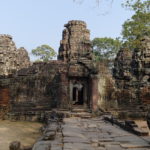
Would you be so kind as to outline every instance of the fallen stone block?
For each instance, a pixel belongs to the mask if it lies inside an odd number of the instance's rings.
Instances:
[[[56,135],[56,132],[54,131],[49,131],[51,132],[46,132],[48,133],[44,134],[42,139],[45,140],[54,140]]]
[[[9,150],[21,150],[21,143],[18,141],[13,141],[15,142],[11,142],[9,146]]]

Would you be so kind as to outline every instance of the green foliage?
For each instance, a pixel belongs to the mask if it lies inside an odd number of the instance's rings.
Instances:
[[[125,7],[130,9],[134,11],[135,13],[131,18],[126,21],[125,22],[123,25],[122,36],[123,34],[123,40],[125,41],[125,45],[129,47],[129,48],[133,48],[138,47],[140,43],[139,39],[145,35],[150,36],[150,1],[134,0],[127,0],[125,4],[124,5]]]
[[[42,61],[48,61],[52,59],[56,56],[56,53],[53,48],[52,48],[48,45],[42,45],[38,47],[37,48],[32,50],[32,54],[35,56],[39,57],[39,58],[38,62],[39,60]]]
[[[150,1],[148,0],[126,0],[125,3],[122,4],[123,6],[124,7],[131,10],[135,12],[141,12],[146,13],[150,12]]]
[[[94,57],[96,61],[110,60],[114,59],[121,46],[121,41],[119,39],[115,39],[104,37],[106,38],[95,38],[92,42],[93,47]]]

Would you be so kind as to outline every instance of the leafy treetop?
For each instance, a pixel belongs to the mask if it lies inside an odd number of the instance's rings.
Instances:
[[[52,59],[56,56],[56,53],[53,48],[52,48],[48,45],[43,45],[39,46],[35,49],[32,50],[32,54],[35,56],[39,57],[40,59],[40,61],[48,61]]]
[[[93,39],[92,43],[93,47],[94,57],[96,61],[111,60],[113,60],[115,57],[121,46],[121,41],[118,39],[114,39],[105,37],[103,38],[97,38]]]
[[[134,11],[135,13],[131,18],[126,21],[125,22],[123,25],[122,36],[123,34],[123,39],[125,42],[125,44],[124,45],[129,47],[130,48],[135,48],[139,46],[140,42],[140,38],[146,35],[146,36],[150,36],[150,1],[148,0],[143,1],[141,0],[127,0],[124,4],[125,7],[130,9]]]

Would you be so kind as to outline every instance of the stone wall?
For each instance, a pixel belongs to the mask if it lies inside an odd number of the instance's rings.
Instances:
[[[11,97],[11,108],[13,112],[34,111],[42,111],[51,110],[51,108],[59,106],[61,101],[60,100],[61,89],[65,89],[67,85],[63,82],[61,78],[61,74],[65,73],[67,65],[64,63],[57,61],[50,61],[52,62],[42,63],[44,62],[39,63],[35,63],[30,67],[26,69],[22,69],[17,72],[17,76],[10,80],[9,86]]]
[[[37,119],[42,117],[43,112],[48,111],[49,111],[53,108],[58,108],[56,107],[63,108],[69,108],[69,101],[68,94],[69,96],[69,91],[68,87],[69,87],[68,81],[67,70],[68,65],[65,63],[61,61],[52,61],[48,62],[43,62],[35,63],[31,66],[27,68],[20,69],[17,73],[11,76],[3,77],[0,78],[0,118],[5,118],[6,120],[8,116],[9,119],[21,120],[25,120],[32,121],[37,120]],[[5,116],[6,112],[9,115]],[[5,113],[2,112],[5,110]]]
[[[22,68],[27,68],[30,64],[30,62],[27,51],[23,48],[20,48],[18,51],[15,44],[13,41],[11,36],[9,35],[0,35],[0,76],[5,76],[14,74],[16,71]]]
[[[114,70],[113,74],[116,80],[117,92],[117,100],[120,108],[127,110],[134,111],[135,114],[136,110],[140,115],[139,111],[144,112],[142,111],[146,111],[150,103],[150,53],[150,39],[149,37],[145,37],[141,39],[141,43],[139,47],[137,48],[132,52],[128,49],[122,49],[119,51],[114,64]]]
[[[95,77],[95,86],[97,86],[97,89],[93,91],[94,95],[92,96],[94,96],[96,100],[95,101],[95,108],[96,106],[98,110],[99,109],[103,111],[110,111],[116,109],[118,109],[118,104],[116,100],[116,92],[115,81],[112,76],[111,71],[108,67],[108,63],[101,62],[97,62],[96,65],[97,71],[98,71],[96,76]]]

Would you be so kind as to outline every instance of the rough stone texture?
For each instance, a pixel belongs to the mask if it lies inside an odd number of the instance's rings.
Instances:
[[[29,59],[28,55],[24,48],[16,49],[15,45],[10,36],[5,35],[1,37],[1,47],[2,49],[1,58],[4,58],[2,66],[1,64],[2,75],[6,76],[0,78],[0,104],[4,106],[9,106],[10,110],[18,113],[22,112],[35,111],[42,111],[49,110],[53,107],[70,108],[74,105],[81,105],[89,108],[90,106],[92,109],[94,103],[91,101],[95,99],[94,95],[95,89],[97,89],[95,78],[96,71],[93,65],[92,57],[92,53],[89,30],[86,27],[86,23],[82,21],[78,21],[74,20],[67,23],[63,32],[62,40],[60,45],[58,59],[57,61],[50,61],[46,63],[43,62],[39,63],[35,63],[30,67]],[[93,91],[93,95],[91,92],[88,91]]]
[[[126,131],[122,130],[122,129],[103,120],[103,117],[94,118],[90,118],[86,119],[84,114],[78,112],[80,115],[80,117],[76,117],[66,118],[63,119],[63,122],[60,122],[59,127],[60,125],[60,130],[57,131],[54,139],[42,140],[37,142],[33,147],[37,146],[37,149],[32,148],[34,149],[32,150],[37,150],[38,149],[38,143],[39,143],[44,146],[44,143],[46,147],[49,144],[51,144],[51,150],[103,150],[147,150],[150,148],[149,139],[150,141],[149,136],[147,139],[136,136]],[[53,121],[48,123],[50,124],[48,126],[52,127],[51,126],[51,122],[53,126]],[[42,146],[43,150],[45,149]],[[89,115],[91,115],[90,112]],[[40,148],[40,144],[39,145]]]
[[[13,41],[11,36],[7,35],[0,35],[0,76],[4,76],[11,75],[17,71],[18,70],[22,68],[27,68],[30,64],[30,62],[27,51],[23,48],[20,48],[18,51],[17,49],[14,42]]]
[[[91,59],[91,47],[90,36],[90,32],[86,27],[86,23],[82,21],[69,21],[68,24],[63,25],[66,27],[63,32],[61,44],[59,50],[59,54],[58,58],[59,60],[70,61],[74,61],[78,59],[79,58],[87,58]]]
[[[22,47],[17,50],[17,54],[18,68],[17,69],[19,70],[23,68],[28,68],[30,65],[30,58],[29,58],[27,50],[23,47]]]
[[[116,100],[116,92],[115,81],[112,75],[112,73],[108,68],[108,64],[107,64],[103,62],[98,62],[96,67],[98,71],[97,80],[95,84],[98,84],[98,91],[94,93],[94,96],[96,96],[97,102],[96,104],[99,109],[106,111],[108,111],[118,108],[118,104]]]
[[[92,80],[91,75],[95,73],[95,69],[93,65],[92,56],[92,52],[90,38],[90,33],[88,29],[86,27],[86,23],[82,21],[69,21],[65,26],[65,30],[64,28],[62,39],[59,50],[58,60],[60,60],[68,63],[68,76],[69,82],[68,80],[69,86],[69,94],[70,104],[71,106],[78,103],[88,107],[93,104],[89,102],[92,101],[92,97],[90,97],[90,93],[87,91],[90,91],[92,87]],[[82,99],[83,101],[79,100]]]
[[[17,141],[13,141],[15,142],[10,143],[9,149],[12,150],[21,150],[21,143]]]
[[[90,38],[90,32],[86,27],[86,23],[82,21],[69,21],[68,24],[65,24],[65,28],[66,27],[63,32],[62,41],[61,39],[60,45],[58,59],[63,61],[68,62],[69,66],[69,76],[83,77],[87,77],[92,69],[93,69],[92,56],[92,52]]]
[[[12,111],[22,112],[23,111],[36,111],[34,110],[43,111],[49,110],[53,107],[56,107],[60,105],[60,98],[61,89],[66,89],[68,86],[68,84],[66,88],[66,86],[61,79],[61,74],[66,72],[64,71],[67,70],[67,65],[64,63],[57,61],[50,61],[52,62],[42,63],[36,63],[34,64],[30,67],[26,69],[19,70],[16,77],[12,79],[11,80],[9,84],[9,88],[11,92],[11,105]]]
[[[139,111],[143,112],[145,108],[146,109],[148,105],[146,104],[150,104],[150,54],[150,39],[149,37],[145,37],[141,39],[141,43],[139,47],[135,49],[134,48],[133,54],[130,50],[126,49],[121,49],[118,54],[115,61],[114,68],[114,76],[116,80],[116,84],[118,89],[118,93],[117,98],[119,106],[123,108],[132,110],[136,115],[136,110],[139,112]],[[138,113],[139,115],[143,113],[139,113]]]

